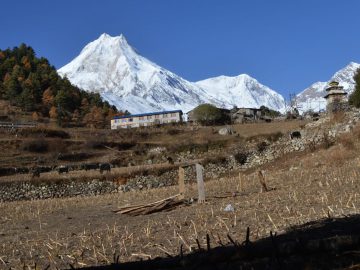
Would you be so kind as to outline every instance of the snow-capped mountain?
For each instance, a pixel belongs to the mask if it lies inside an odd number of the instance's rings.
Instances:
[[[313,84],[297,95],[296,101],[300,108],[300,112],[304,112],[310,109],[317,111],[325,109],[326,105],[325,99],[323,98],[326,94],[326,90],[325,90],[327,86],[330,81],[337,81],[340,85],[344,87],[344,89],[348,94],[352,93],[355,87],[355,82],[353,78],[356,71],[360,68],[360,64],[352,62],[345,67],[334,74],[329,81],[325,82],[317,82]]]
[[[229,108],[235,106],[258,107],[264,105],[276,110],[284,111],[285,105],[283,97],[267,87],[262,85],[248,75],[242,75],[235,77],[223,77],[213,78],[195,83],[190,82],[146,59],[137,53],[135,49],[130,46],[123,35],[112,37],[103,33],[98,39],[88,44],[74,60],[58,70],[59,74],[66,77],[74,84],[87,91],[94,92],[99,92],[101,97],[122,110],[126,109],[133,113],[140,113],[154,111],[180,109],[186,112],[203,103],[210,103],[217,106]]]
[[[216,77],[196,82],[195,84],[206,90],[208,96],[219,99],[224,103],[224,107],[230,108],[236,105],[238,107],[252,107],[257,108],[263,105],[283,112],[285,109],[285,103],[284,99],[280,94],[261,84],[255,79],[246,74],[242,74],[234,77],[222,76]]]

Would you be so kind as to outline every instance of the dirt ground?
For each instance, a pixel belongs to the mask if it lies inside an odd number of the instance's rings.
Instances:
[[[359,213],[360,157],[355,150],[350,150],[339,144],[327,149],[322,149],[312,153],[294,154],[264,167],[266,173],[267,185],[272,191],[261,192],[257,172],[242,174],[240,182],[238,174],[218,179],[206,179],[206,203],[179,207],[172,211],[134,217],[113,213],[121,206],[152,202],[178,193],[177,187],[171,187],[142,191],[86,197],[5,203],[0,203],[0,269],[34,269],[35,265],[42,270],[48,266],[52,269],[61,268],[92,266],[112,263],[118,255],[121,261],[128,261],[177,255],[182,244],[185,253],[190,252],[197,247],[196,238],[202,246],[206,246],[206,233],[210,236],[212,245],[220,245],[229,243],[228,235],[240,242],[244,241],[247,227],[250,227],[250,241],[268,236],[271,230],[280,233],[294,225],[298,225],[325,217],[338,217]],[[188,185],[187,190],[187,198],[196,197],[195,185]],[[235,191],[241,194],[235,197],[215,198]],[[223,209],[231,203],[235,211],[227,212]]]

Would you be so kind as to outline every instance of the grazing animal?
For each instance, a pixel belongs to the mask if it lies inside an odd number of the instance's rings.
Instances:
[[[83,164],[81,165],[81,169],[88,171],[89,170],[95,170],[99,168],[99,164],[95,163],[91,163],[87,164]]]
[[[300,131],[294,131],[290,133],[290,138],[293,139],[297,138],[301,138],[301,134]]]
[[[57,169],[59,174],[66,173],[70,172],[69,171],[69,167],[67,166],[61,165],[63,166],[59,166]]]
[[[111,164],[109,163],[101,163],[99,166],[100,172],[102,175],[103,171],[107,171],[110,172],[111,170]]]

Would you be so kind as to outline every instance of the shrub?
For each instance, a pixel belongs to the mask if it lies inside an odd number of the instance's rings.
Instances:
[[[267,139],[272,142],[276,142],[277,141],[282,137],[283,137],[284,134],[280,131],[277,132],[273,133],[272,133],[267,136]]]
[[[257,146],[256,144],[257,151],[261,153],[265,151],[268,146],[268,145],[269,144],[264,141],[257,143]]]
[[[62,130],[51,129],[41,128],[30,128],[28,129],[21,129],[19,133],[21,135],[25,136],[38,135],[42,135],[43,137],[52,138],[56,138],[69,139],[70,137],[70,135],[66,132]]]
[[[339,141],[346,149],[350,150],[353,150],[354,148],[354,139],[352,135],[350,134],[346,134],[342,135],[339,139]]]
[[[329,137],[327,133],[324,132],[323,137],[323,146],[326,150],[327,149],[334,145],[334,141]]]
[[[235,154],[234,155],[235,160],[240,164],[243,165],[246,163],[248,157],[248,153],[247,153],[244,151],[240,151]]]
[[[60,154],[58,157],[59,160],[68,161],[80,161],[85,160],[92,157],[93,156],[92,154],[84,153],[73,153],[71,154]]]
[[[211,164],[209,163],[214,164],[222,164],[226,163],[227,160],[225,156],[221,155],[217,155],[219,156],[214,156],[205,158],[202,163],[204,165]]]
[[[178,129],[169,129],[168,131],[167,129],[167,134],[171,135],[175,135],[180,134],[182,130]]]
[[[354,76],[354,80],[356,84],[355,87],[355,89],[351,95],[350,94],[349,101],[350,105],[352,105],[356,107],[356,108],[360,108],[360,69],[358,69]]]
[[[229,123],[230,118],[229,117],[229,116],[220,109],[213,105],[209,104],[201,104],[193,110],[193,117],[195,121],[203,125],[207,125],[222,124]]]
[[[25,141],[22,143],[21,148],[23,150],[31,152],[42,153],[47,152],[49,148],[49,146],[48,142],[42,139],[36,139],[38,140]]]

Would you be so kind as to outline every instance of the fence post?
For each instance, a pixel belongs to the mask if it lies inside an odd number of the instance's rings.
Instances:
[[[205,190],[203,176],[203,171],[204,167],[199,164],[194,165],[196,166],[197,183],[198,189],[198,203],[204,203],[205,201]]]
[[[184,168],[180,167],[179,168],[178,176],[179,194],[180,194],[179,199],[181,200],[185,199],[185,184],[184,180],[185,176],[185,172]]]

